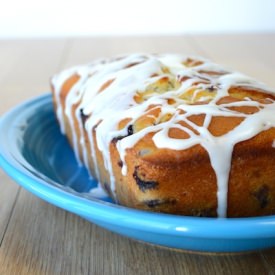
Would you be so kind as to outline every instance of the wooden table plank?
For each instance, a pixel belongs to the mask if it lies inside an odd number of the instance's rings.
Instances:
[[[2,74],[0,75],[1,97],[5,97],[5,102],[0,103],[0,114],[25,100],[44,93],[50,89],[49,81],[50,77],[60,69],[60,64],[62,56],[67,44],[67,40],[63,39],[59,39],[55,40],[30,40],[8,41],[0,41],[0,48],[1,70]]]
[[[12,73],[14,68],[19,65],[18,63],[18,59],[24,50],[24,49],[17,44],[21,44],[20,42],[12,40],[0,40],[0,56],[1,64],[0,83],[1,87],[5,82],[8,76],[13,74]],[[4,95],[3,91],[1,89],[0,95]]]
[[[263,263],[266,265],[266,268],[269,272],[269,274],[275,274],[275,249],[268,249],[270,250],[261,251],[260,253],[262,256]]]
[[[162,53],[169,52],[189,54],[196,54],[197,52],[190,43],[190,38],[186,36],[180,37],[175,37],[171,36],[163,37],[154,36],[152,37],[116,37],[88,38],[70,40],[69,43],[70,50],[67,55],[64,61],[63,67],[69,67],[71,66],[89,62],[96,58],[106,57],[110,57],[123,54],[135,52],[143,53]]]
[[[16,184],[10,179],[8,177],[0,168],[0,186],[1,190],[0,195],[0,247],[8,225],[13,209],[15,201],[17,197],[19,189],[19,186]]]
[[[36,40],[22,40],[16,42],[13,51],[13,55],[15,53],[16,59],[12,68],[8,73],[5,78],[4,86],[14,87],[27,85],[31,84],[35,86],[42,85],[40,84],[48,85],[48,81],[50,76],[59,69],[61,59],[67,43],[67,40],[63,39],[50,40],[46,39],[38,39]]]
[[[274,53],[275,43],[275,34],[265,35],[267,34],[257,35],[243,35],[230,35],[208,36],[196,36],[192,37],[194,46],[201,54],[206,56],[218,63],[240,71],[241,72],[249,75],[265,83],[271,87],[275,87],[275,57]]]

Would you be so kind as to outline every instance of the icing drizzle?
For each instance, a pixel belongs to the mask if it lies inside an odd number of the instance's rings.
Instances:
[[[275,94],[262,84],[240,73],[226,70],[220,66],[202,58],[194,58],[173,54],[160,55],[138,54],[134,54],[113,59],[102,59],[87,65],[79,66],[64,71],[52,79],[54,94],[57,104],[57,115],[63,134],[65,130],[63,115],[67,116],[72,131],[73,145],[78,161],[80,161],[77,137],[73,129],[74,115],[81,125],[81,112],[87,116],[84,125],[85,129],[88,134],[93,162],[97,179],[99,178],[95,149],[95,143],[102,154],[105,167],[109,173],[112,192],[115,196],[115,182],[109,150],[110,143],[114,138],[121,137],[116,144],[122,163],[122,174],[127,175],[127,166],[125,160],[127,149],[132,147],[148,133],[153,133],[153,142],[157,148],[167,148],[173,150],[184,150],[198,144],[202,146],[208,153],[212,167],[216,174],[217,186],[217,198],[218,204],[217,213],[219,217],[226,217],[227,207],[227,192],[232,153],[235,145],[240,142],[252,138],[262,131],[275,126],[275,105],[274,98]],[[228,132],[219,136],[213,135],[209,129],[213,117],[237,117],[242,120],[237,126]],[[223,99],[229,96],[231,87],[243,87],[259,90],[268,94],[267,99],[261,100],[253,100],[248,97],[238,98],[232,102],[222,102]],[[64,111],[60,103],[60,93],[64,82],[73,75],[79,76],[77,81],[71,88],[66,98]],[[147,120],[153,121],[144,127],[137,128],[130,136],[128,132],[130,126],[137,125],[139,119],[147,113]],[[83,154],[83,162],[88,168],[88,154],[84,145],[84,130],[80,127],[80,143]],[[169,131],[174,128],[180,130],[187,134],[187,138],[174,138],[169,135]],[[189,119],[193,115],[204,115],[203,125],[198,125]],[[244,106],[254,109],[250,112],[242,112],[237,109]],[[122,126],[118,126],[126,117],[128,121]],[[73,104],[77,106],[73,115],[72,110]],[[92,131],[96,128],[95,138]]]

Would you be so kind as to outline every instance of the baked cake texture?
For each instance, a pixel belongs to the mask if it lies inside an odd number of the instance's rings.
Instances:
[[[243,217],[275,214],[275,93],[260,83],[240,73],[226,69],[201,57],[189,57],[173,54],[133,54],[110,59],[98,60],[90,64],[67,69],[52,78],[53,101],[56,114],[62,133],[66,134],[79,162],[84,164],[91,174],[116,202],[128,207],[159,212],[194,216],[221,217]]]

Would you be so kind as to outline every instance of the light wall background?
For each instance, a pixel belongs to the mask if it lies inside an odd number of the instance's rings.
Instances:
[[[23,0],[0,0],[0,38],[41,37],[51,37],[105,35],[150,35],[173,34],[204,33],[225,33],[248,32],[275,32],[275,0],[157,0],[95,0]]]

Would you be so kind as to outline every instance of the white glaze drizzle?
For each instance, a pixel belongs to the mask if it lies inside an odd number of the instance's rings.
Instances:
[[[52,82],[57,103],[57,116],[63,133],[65,132],[60,97],[60,91],[65,80],[76,73],[80,79],[74,84],[66,98],[65,113],[73,129],[73,121],[71,110],[73,104],[79,103],[75,114],[79,123],[81,123],[80,111],[89,116],[85,122],[85,129],[88,134],[96,176],[100,181],[95,150],[95,142],[103,157],[105,167],[110,175],[111,189],[115,197],[115,182],[109,149],[110,142],[115,138],[121,136],[126,136],[117,141],[117,148],[123,164],[122,169],[122,174],[127,175],[127,166],[125,160],[127,149],[132,147],[148,133],[154,133],[153,142],[157,148],[166,148],[174,150],[183,150],[199,144],[207,150],[217,181],[217,198],[218,204],[217,213],[219,217],[225,217],[227,209],[227,198],[228,180],[231,164],[232,154],[235,144],[253,137],[262,131],[275,126],[275,103],[271,100],[265,104],[246,98],[240,101],[222,104],[216,104],[221,99],[229,95],[228,90],[234,86],[244,86],[264,90],[273,95],[275,94],[262,84],[242,74],[224,69],[218,65],[201,58],[191,58],[202,62],[190,68],[182,63],[188,58],[180,55],[154,55],[134,54],[128,56],[107,60],[100,60],[85,66],[80,66],[65,71],[54,77]],[[184,76],[186,80],[181,82],[178,88],[169,90],[164,93],[153,92],[141,103],[137,103],[135,99],[137,92],[144,92],[149,85],[165,76],[173,77],[180,81]],[[232,117],[240,117],[244,120],[236,127],[229,132],[221,136],[214,136],[207,130],[213,116]],[[127,128],[145,113],[148,107],[153,105],[159,106],[161,110],[156,124],[145,128],[127,137]],[[169,137],[168,133],[171,128],[181,129],[190,136],[185,139],[177,139]],[[207,95],[200,97],[197,101],[208,101],[208,104],[192,104],[201,91],[206,90],[215,86],[215,96]],[[251,114],[241,113],[228,108],[241,106],[257,107],[258,112]],[[80,141],[83,151],[84,164],[88,167],[88,158],[84,143],[84,131],[80,128]],[[199,126],[189,120],[188,116],[205,114],[203,126]],[[118,131],[118,123],[127,117],[131,121],[122,129]],[[76,136],[74,133],[73,138],[74,151],[79,159]],[[160,122],[160,118],[167,113],[173,115],[168,121]],[[190,88],[194,89],[192,96],[189,100],[184,97]],[[179,124],[180,120],[187,123],[194,131]],[[176,102],[170,105],[166,102],[168,98],[173,98]],[[101,92],[102,87],[109,81],[109,85]],[[94,127],[95,129],[95,141],[92,134]],[[209,71],[217,73],[209,75]]]
[[[104,189],[103,189],[101,185],[97,185],[99,186],[92,188],[89,192],[90,195],[92,195],[92,197],[101,199],[103,198],[107,198],[108,196],[108,195]]]
[[[65,126],[63,118],[63,112],[61,104],[60,94],[62,87],[64,83],[68,78],[68,76],[73,75],[77,69],[77,67],[75,67],[63,71],[57,75],[54,76],[51,80],[54,91],[54,93],[56,100],[56,105],[57,111],[56,109],[57,116],[60,126],[61,131],[64,135],[65,133]]]

